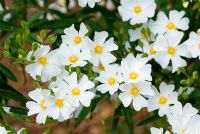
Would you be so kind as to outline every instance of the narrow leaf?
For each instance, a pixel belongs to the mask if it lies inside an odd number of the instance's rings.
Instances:
[[[124,114],[126,123],[127,123],[128,129],[128,134],[133,134],[134,132],[133,125],[132,112],[131,108],[129,107],[123,107]]]
[[[143,120],[136,125],[141,126],[142,126],[152,122],[158,119],[159,119],[159,118],[158,114],[156,114],[154,115],[149,117]]]
[[[119,118],[122,112],[123,105],[121,103],[115,110],[114,118],[112,122],[112,133],[115,134],[116,133],[119,120]]]
[[[0,72],[6,76],[10,79],[16,82],[17,81],[16,77],[7,67],[0,63]]]
[[[45,12],[44,11],[40,11],[38,12],[33,15],[32,16],[32,17],[28,19],[28,24],[32,24],[31,23],[36,21],[37,20],[42,16],[43,16]]]

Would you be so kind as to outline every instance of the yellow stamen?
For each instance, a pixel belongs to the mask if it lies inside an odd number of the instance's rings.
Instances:
[[[138,96],[140,92],[140,91],[137,87],[133,86],[130,91],[131,95],[134,96]]]
[[[174,55],[176,54],[176,48],[172,47],[169,47],[167,51],[168,54],[173,56]]]
[[[173,22],[169,22],[167,25],[167,28],[170,30],[172,30],[176,28],[176,26]]]
[[[105,71],[105,68],[102,63],[99,63],[98,65],[98,69],[101,71]]]
[[[130,79],[132,80],[136,80],[138,78],[138,74],[135,72],[131,72],[129,76]]]
[[[116,80],[115,77],[110,77],[108,80],[108,84],[112,86],[116,84]]]
[[[76,88],[78,87],[74,88],[71,90],[73,96],[76,96],[80,95],[80,88]]]
[[[39,104],[39,105],[42,110],[46,110],[47,107],[45,105],[45,99],[42,99]]]
[[[167,98],[165,96],[161,96],[159,99],[159,104],[164,105],[167,103]]]
[[[134,13],[139,14],[143,11],[142,10],[141,6],[135,6],[133,10],[134,10]]]
[[[74,64],[78,61],[78,57],[75,55],[73,55],[69,57],[69,59],[70,63]]]
[[[63,107],[64,103],[64,100],[62,99],[56,99],[55,103],[56,107],[60,108]]]
[[[77,45],[81,43],[82,42],[82,38],[79,36],[75,36],[74,39],[74,43]]]
[[[149,54],[151,55],[155,55],[157,52],[156,53],[155,49],[151,48],[149,50]]]
[[[102,45],[96,45],[94,49],[94,52],[97,54],[102,54],[103,50],[104,49]]]
[[[47,64],[47,57],[45,56],[39,56],[38,60],[38,64],[45,65]]]

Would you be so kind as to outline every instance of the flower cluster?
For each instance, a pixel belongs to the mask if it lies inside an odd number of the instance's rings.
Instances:
[[[110,38],[106,31],[99,32],[95,32],[93,40],[88,36],[88,29],[82,22],[78,31],[74,25],[64,30],[64,35],[61,36],[62,42],[59,48],[50,51],[50,46],[42,45],[38,44],[38,48],[29,52],[27,56],[27,60],[30,64],[26,65],[26,72],[30,74],[33,79],[43,82],[48,82],[48,87],[42,88],[38,88],[30,92],[29,95],[32,101],[27,102],[26,106],[29,110],[28,115],[37,114],[36,121],[43,124],[46,122],[46,118],[49,117],[59,121],[67,120],[73,117],[75,112],[82,107],[89,107],[92,100],[96,95],[96,91],[103,94],[108,93],[110,96],[116,94],[124,107],[132,106],[137,112],[145,107],[150,112],[157,110],[160,117],[166,116],[171,127],[173,133],[182,134],[198,134],[200,131],[200,115],[198,115],[198,110],[188,103],[183,106],[178,99],[178,94],[175,90],[174,84],[168,84],[161,82],[158,90],[152,84],[153,79],[151,73],[152,71],[151,60],[154,60],[164,69],[172,65],[171,73],[177,72],[179,68],[187,66],[186,58],[193,58],[200,57],[200,32],[191,32],[189,38],[183,42],[184,33],[189,27],[189,19],[184,16],[186,12],[173,10],[169,12],[169,17],[162,11],[158,12],[156,20],[148,19],[154,17],[156,6],[155,0],[121,0],[121,4],[118,9],[123,21],[130,21],[130,25],[140,24],[134,29],[129,29],[130,40],[127,42],[141,42],[135,48],[140,54],[134,55],[130,53],[119,62],[116,62],[117,58],[113,52],[119,49],[115,43],[114,38]],[[95,3],[101,0],[89,1],[79,0],[80,6],[86,6],[87,1],[90,7],[94,7]],[[81,69],[91,67],[97,76],[90,76]],[[151,128],[151,134],[159,134],[163,133],[163,129]],[[170,134],[167,130],[165,133]],[[129,48],[132,47],[129,43]]]

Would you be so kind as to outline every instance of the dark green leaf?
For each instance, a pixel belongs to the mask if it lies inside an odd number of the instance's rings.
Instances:
[[[7,106],[10,107],[10,112],[12,112],[18,114],[27,115],[27,110],[26,109],[15,107],[13,107]]]
[[[123,105],[121,103],[115,110],[114,118],[112,122],[112,132],[113,134],[116,133],[118,122],[119,122],[119,118],[122,112]]]
[[[45,12],[44,11],[40,11],[38,12],[33,15],[32,16],[32,17],[28,19],[28,24],[30,24],[34,22],[39,19],[42,15],[44,15]]]
[[[128,134],[133,134],[134,133],[133,122],[132,115],[132,111],[130,107],[123,107],[124,114],[126,123],[127,123],[128,129]]]
[[[149,117],[143,120],[136,125],[141,126],[142,126],[152,122],[158,119],[159,119],[159,118],[158,114],[156,114],[154,115]]]
[[[16,82],[17,81],[16,77],[7,67],[0,63],[0,72],[6,76],[10,79]]]
[[[5,22],[1,20],[0,20],[0,30],[3,30],[12,32],[14,30],[14,26],[8,23],[9,22]]]

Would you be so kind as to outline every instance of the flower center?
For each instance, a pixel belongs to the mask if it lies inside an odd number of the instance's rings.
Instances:
[[[39,105],[42,110],[46,110],[47,107],[45,105],[45,99],[42,99],[39,104]]]
[[[167,98],[165,96],[161,96],[159,99],[159,104],[164,105],[167,103]]]
[[[45,56],[39,56],[38,60],[38,64],[45,65],[47,64],[47,57]]]
[[[104,49],[102,45],[96,45],[94,49],[94,52],[97,54],[102,54],[103,50]]]
[[[74,39],[74,43],[77,45],[81,43],[82,41],[81,37],[79,36],[75,36]]]
[[[200,44],[198,44],[198,49],[200,49]]]
[[[134,96],[138,96],[140,92],[140,91],[137,87],[133,86],[130,90],[131,95]]]
[[[176,26],[173,22],[169,22],[167,25],[167,28],[170,30],[172,30],[176,28]]]
[[[99,63],[98,65],[98,69],[101,71],[105,71],[105,68],[102,63]]]
[[[116,84],[116,80],[115,77],[110,77],[108,80],[108,84],[111,86],[115,85]]]
[[[75,55],[71,55],[69,58],[70,63],[74,64],[78,61],[78,57]]]
[[[138,74],[135,72],[131,72],[129,76],[130,79],[132,80],[136,80],[138,78]]]
[[[55,103],[56,107],[60,108],[63,107],[64,103],[64,100],[62,99],[56,99]]]
[[[76,88],[78,87],[74,88],[71,90],[71,92],[73,96],[77,96],[80,95],[80,88]]]
[[[143,11],[142,10],[141,6],[135,6],[134,9],[134,13],[139,14]]]
[[[149,50],[149,54],[151,55],[155,55],[157,52],[156,53],[155,49],[151,48]]]
[[[169,47],[167,51],[168,54],[173,56],[174,55],[176,54],[176,48],[172,47]]]

